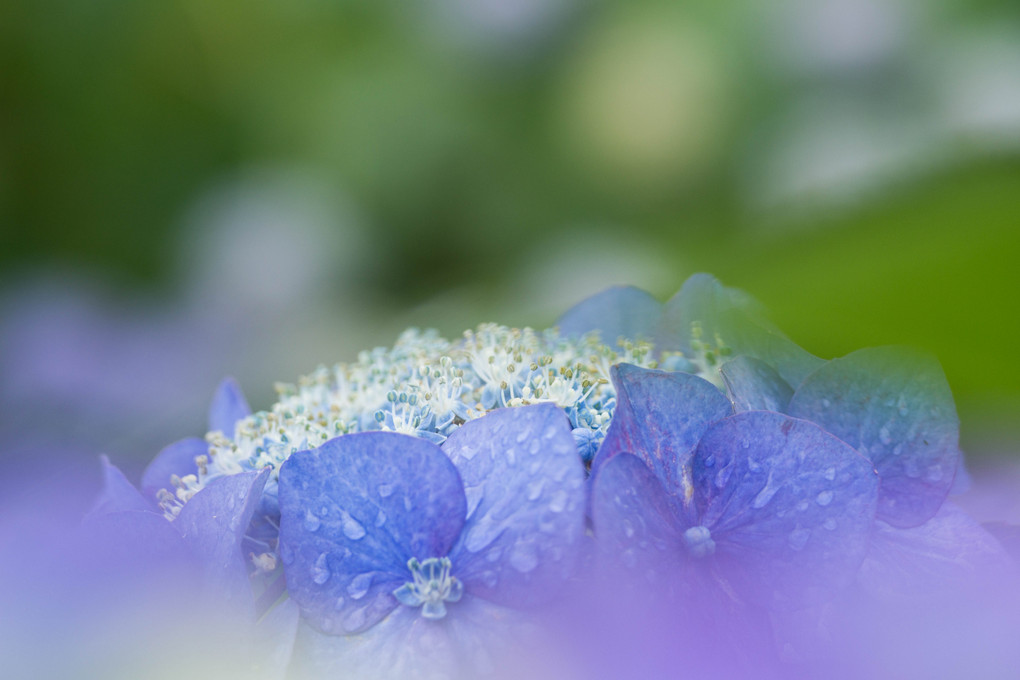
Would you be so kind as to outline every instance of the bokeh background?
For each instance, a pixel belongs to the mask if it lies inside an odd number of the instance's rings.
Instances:
[[[786,333],[819,356],[834,357],[866,345],[906,342],[938,353],[957,398],[965,450],[979,462],[1020,456],[1020,7],[1008,0],[718,0],[707,2],[583,0],[7,0],[0,5],[0,441],[6,470],[74,467],[97,474],[99,452],[136,474],[163,444],[204,430],[204,409],[222,375],[237,375],[256,409],[271,404],[274,384],[393,340],[405,325],[437,327],[449,336],[487,320],[543,327],[573,302],[612,283],[634,283],[666,299],[695,271],[709,271],[760,298]]]

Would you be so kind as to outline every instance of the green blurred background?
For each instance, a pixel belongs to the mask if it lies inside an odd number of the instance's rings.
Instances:
[[[234,373],[245,385],[256,408],[271,403],[273,379],[290,380],[320,363],[348,359],[361,347],[390,343],[405,324],[434,326],[451,335],[484,320],[543,326],[571,303],[611,283],[634,283],[668,298],[692,272],[707,271],[761,299],[787,334],[821,357],[837,356],[866,345],[906,342],[938,353],[957,397],[966,448],[976,455],[1016,454],[1020,448],[1020,303],[1020,5],[997,0],[720,0],[701,2],[546,0],[158,0],[7,0],[0,7],[0,429],[10,451],[110,452],[144,461],[167,439],[202,430],[202,411],[220,375]]]

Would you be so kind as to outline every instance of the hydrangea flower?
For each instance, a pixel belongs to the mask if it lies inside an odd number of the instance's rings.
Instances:
[[[601,555],[623,565],[612,588],[623,593],[655,582],[654,595],[696,612],[727,611],[729,621],[774,624],[779,635],[805,611],[809,624],[822,620],[822,608],[851,592],[880,593],[920,574],[931,587],[945,585],[963,569],[1002,556],[995,540],[946,501],[959,462],[956,413],[944,377],[934,360],[896,348],[865,350],[828,362],[805,352],[768,323],[750,298],[697,274],[665,305],[635,288],[612,288],[571,309],[554,329],[539,332],[486,324],[450,343],[433,332],[407,331],[392,348],[364,352],[352,363],[320,368],[294,385],[279,385],[280,401],[265,412],[251,413],[237,385],[227,381],[216,394],[206,439],[185,439],[163,450],[144,473],[140,493],[107,463],[105,495],[88,521],[93,531],[138,536],[137,546],[159,555],[181,555],[197,572],[202,592],[224,592],[260,634],[277,640],[279,667],[312,677],[477,677],[493,670],[508,641],[526,637],[538,610],[579,583],[602,588],[604,581],[582,581],[587,529]]]

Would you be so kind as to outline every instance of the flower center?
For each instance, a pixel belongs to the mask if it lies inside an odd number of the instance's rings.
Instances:
[[[695,558],[702,558],[710,556],[714,554],[716,545],[714,541],[711,537],[711,532],[707,527],[699,525],[686,530],[683,536],[685,544],[691,556]]]
[[[429,619],[440,619],[446,615],[446,602],[458,602],[463,594],[463,585],[458,579],[450,575],[451,563],[450,558],[429,558],[420,563],[415,557],[409,560],[408,567],[414,579],[393,591],[393,595],[404,605],[422,608],[422,616]]]

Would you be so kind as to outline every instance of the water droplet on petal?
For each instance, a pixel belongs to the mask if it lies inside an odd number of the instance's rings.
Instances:
[[[776,494],[780,487],[772,485],[771,475],[766,482],[766,484],[756,496],[752,502],[752,507],[755,509],[760,509],[767,505]]]
[[[830,504],[833,499],[833,491],[826,490],[819,493],[816,497],[816,501],[818,505],[822,506],[826,506]]]
[[[315,532],[321,527],[321,521],[316,515],[309,511],[306,511],[303,523],[304,529],[310,532]]]
[[[481,574],[481,578],[484,584],[489,588],[495,588],[498,583],[498,575],[493,571],[486,571]]]
[[[372,572],[367,572],[354,576],[347,587],[347,591],[351,598],[357,600],[361,599],[366,595],[370,588],[373,577]]]
[[[378,511],[375,521],[375,527],[382,527],[386,523],[387,517],[384,511],[380,508]]]
[[[713,467],[715,463],[715,458],[711,454],[704,459],[703,464],[706,467]]]
[[[549,505],[549,509],[558,513],[563,511],[567,506],[569,499],[569,495],[565,489],[560,489],[555,492]]]
[[[344,619],[343,624],[345,629],[350,632],[353,632],[363,627],[367,619],[367,614],[364,607],[350,611]]]
[[[389,484],[380,484],[377,488],[377,492],[381,498],[386,498],[393,494],[394,489],[393,485]]]
[[[827,409],[831,407],[831,403],[829,399],[822,399],[821,401],[821,405],[823,409]]]
[[[833,518],[827,518],[823,524],[823,527],[827,530],[831,531],[837,529],[837,520]]]
[[[328,581],[331,575],[327,560],[327,554],[322,552],[318,557],[310,569],[310,575],[314,583],[318,585],[323,585]]]
[[[342,610],[346,601],[343,596],[338,596],[334,604],[334,609],[338,611]]]
[[[827,481],[834,481],[836,477],[836,467],[830,467],[825,470],[823,475]]]
[[[717,472],[715,476],[714,482],[717,488],[721,489],[725,487],[732,473],[732,465],[727,465],[727,466],[720,468]]]
[[[352,540],[358,540],[365,536],[366,532],[364,526],[347,513],[343,511],[341,521],[342,531],[346,537]]]
[[[527,488],[527,497],[530,502],[538,499],[541,496],[545,481],[544,479],[540,478],[530,481]]]
[[[533,543],[519,541],[512,548],[509,558],[510,565],[519,572],[523,573],[527,573],[533,570],[537,567],[539,560],[537,548]]]
[[[925,480],[929,482],[937,482],[942,480],[944,474],[942,466],[938,464],[934,464],[929,467],[925,475]]]
[[[626,537],[630,538],[634,535],[635,531],[632,522],[628,519],[624,519],[622,522],[622,526]]]
[[[879,438],[880,442],[884,445],[889,445],[892,441],[892,437],[890,432],[887,426],[883,426],[879,431]]]

